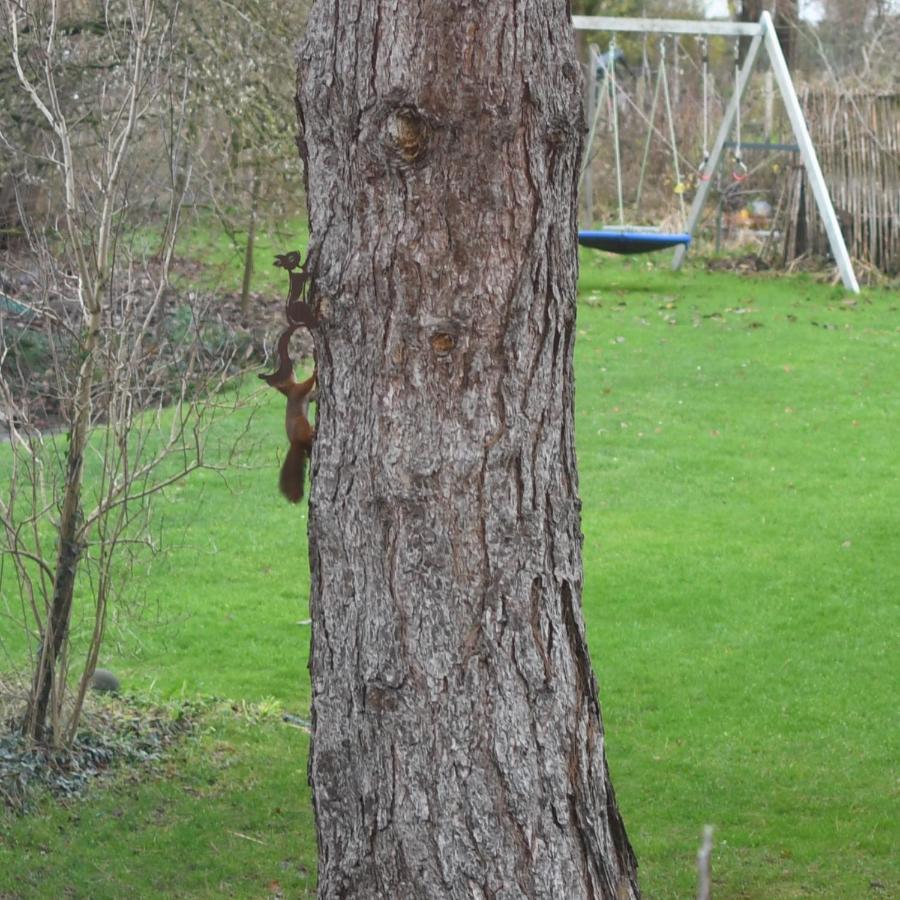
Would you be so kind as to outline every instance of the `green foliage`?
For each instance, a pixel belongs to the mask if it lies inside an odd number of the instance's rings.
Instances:
[[[584,255],[576,348],[577,432],[584,531],[586,627],[601,688],[613,781],[639,860],[645,897],[681,899],[695,890],[694,859],[704,822],[715,824],[714,877],[717,896],[754,898],[894,896],[900,889],[892,832],[893,609],[900,580],[895,544],[900,501],[891,424],[898,418],[897,294],[870,290],[857,299],[808,279],[668,271],[664,257],[631,261]],[[212,696],[236,698],[144,784],[122,779],[73,808],[47,804],[40,815],[0,824],[0,895],[43,896],[249,897],[313,895],[314,829],[305,774],[307,736],[281,719],[282,712],[308,717],[306,513],[280,501],[275,481],[283,444],[281,399],[267,391],[258,406],[219,423],[223,447],[249,425],[258,443],[222,473],[201,472],[168,491],[159,509],[167,552],[143,576],[144,620],[113,622],[107,664],[129,689],[166,698]]]
[[[20,370],[24,373],[39,371],[46,365],[46,360],[50,355],[49,344],[45,335],[34,329],[11,326],[5,329],[3,337],[9,356],[4,362],[4,367],[8,366],[12,369]]]
[[[36,746],[18,731],[0,731],[0,799],[7,808],[19,813],[29,813],[35,798],[47,794],[66,799],[81,797],[110,768],[123,765],[138,767],[159,761],[170,746],[192,728],[197,710],[190,702],[170,704],[166,709],[116,696],[103,699],[91,697],[76,738],[71,747],[60,749]],[[4,716],[16,715],[20,710],[0,709]],[[10,686],[3,684],[0,688],[0,698],[7,695]]]
[[[206,319],[203,315],[203,309],[199,311],[188,304],[181,304],[174,309],[167,327],[169,341],[173,349],[170,362],[173,378],[177,378],[190,368],[190,356],[198,353],[209,359],[223,359],[233,355],[239,360],[248,349],[251,338],[245,333],[235,333],[224,320]]]

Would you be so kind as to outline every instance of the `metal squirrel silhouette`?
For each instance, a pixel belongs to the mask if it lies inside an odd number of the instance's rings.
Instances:
[[[260,374],[260,378],[279,391],[287,398],[285,424],[289,448],[280,472],[279,485],[281,492],[290,502],[298,503],[303,497],[306,462],[311,453],[316,429],[309,423],[308,410],[310,401],[316,400],[318,395],[316,371],[304,382],[297,382],[294,375],[294,366],[289,353],[289,343],[294,332],[301,327],[316,328],[316,317],[305,299],[308,277],[305,265],[299,270],[302,255],[298,250],[285,254],[276,256],[274,266],[288,270],[290,281],[285,310],[287,326],[279,337],[276,346],[278,368],[271,374]]]

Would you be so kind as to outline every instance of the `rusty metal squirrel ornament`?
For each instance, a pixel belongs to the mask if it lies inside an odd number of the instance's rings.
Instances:
[[[282,494],[292,503],[298,503],[303,497],[306,462],[311,453],[316,431],[309,421],[308,412],[309,402],[317,399],[318,393],[315,369],[311,377],[302,382],[297,382],[294,375],[294,366],[289,353],[289,343],[294,332],[302,326],[312,330],[316,325],[316,319],[305,298],[308,276],[305,265],[298,271],[301,261],[301,252],[295,251],[275,257],[274,266],[288,270],[290,280],[289,291],[285,309],[287,326],[277,340],[278,369],[269,375],[261,374],[260,378],[279,391],[287,398],[285,422],[289,448],[280,473],[279,486]]]

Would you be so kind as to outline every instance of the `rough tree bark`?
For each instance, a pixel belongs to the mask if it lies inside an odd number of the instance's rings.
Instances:
[[[597,692],[583,630],[580,514],[573,432],[573,353],[576,279],[576,192],[583,135],[580,80],[566,0],[317,0],[300,53],[298,104],[309,197],[311,300],[321,320],[316,339],[320,402],[310,504],[313,638],[311,656],[314,733],[309,765],[319,840],[320,898],[636,898],[636,865],[609,782]]]

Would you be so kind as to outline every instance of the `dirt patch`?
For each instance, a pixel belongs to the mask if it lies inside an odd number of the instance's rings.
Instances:
[[[80,329],[80,313],[65,279],[49,284],[39,271],[31,271],[28,260],[7,255],[0,258],[0,362],[3,374],[14,388],[15,402],[30,426],[43,433],[67,429],[65,411],[69,405],[65,385],[79,360],[77,341],[73,337]],[[272,295],[251,294],[247,313],[242,312],[239,292],[197,291],[183,285],[203,283],[199,263],[179,259],[172,269],[173,286],[166,289],[163,301],[148,321],[155,339],[147,342],[156,358],[144,357],[143,362],[151,366],[164,360],[177,378],[181,347],[192,363],[207,361],[210,371],[220,371],[223,359],[229,360],[228,374],[270,369],[274,344],[285,325],[284,300]],[[147,263],[147,271],[134,277],[128,286],[127,315],[139,320],[152,308],[160,273],[153,263]],[[292,355],[296,359],[312,354],[312,340],[302,328],[291,341]],[[122,309],[111,309],[107,327],[121,328]],[[9,430],[0,410],[0,440]],[[60,371],[71,373],[60,378]]]
[[[711,259],[707,262],[706,266],[709,271],[750,272],[759,272],[771,270],[771,266],[766,261],[756,254],[747,254],[737,257],[724,257]]]

